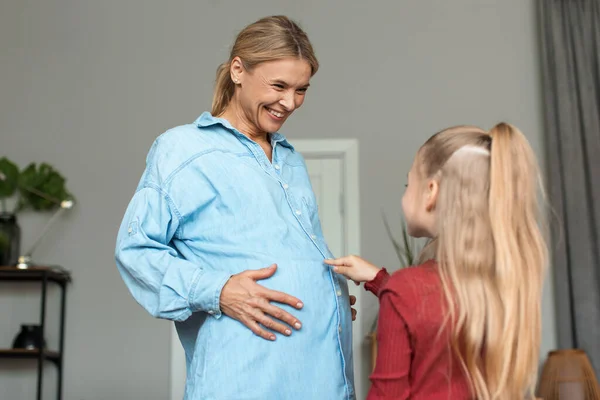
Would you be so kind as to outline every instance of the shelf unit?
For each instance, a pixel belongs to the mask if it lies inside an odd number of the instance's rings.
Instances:
[[[41,282],[40,324],[42,337],[45,338],[46,322],[46,308],[48,288],[49,283],[57,284],[61,290],[59,331],[59,347],[57,351],[45,349],[42,351],[38,350],[14,349],[0,349],[0,359],[28,359],[37,360],[37,400],[42,400],[43,368],[44,362],[48,361],[54,364],[57,368],[57,399],[61,400],[62,394],[63,361],[64,347],[64,338],[66,291],[67,285],[71,280],[70,273],[60,267],[54,266],[33,266],[26,269],[21,269],[14,267],[0,267],[0,281],[29,282]],[[38,348],[42,347],[40,342]]]

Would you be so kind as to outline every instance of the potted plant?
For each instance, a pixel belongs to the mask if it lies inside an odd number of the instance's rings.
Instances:
[[[10,266],[16,265],[20,252],[20,229],[16,216],[21,211],[29,209],[39,212],[48,212],[65,206],[65,202],[72,204],[73,196],[67,191],[64,177],[50,165],[46,163],[39,164],[31,163],[20,172],[16,164],[4,156],[0,161],[0,265]]]

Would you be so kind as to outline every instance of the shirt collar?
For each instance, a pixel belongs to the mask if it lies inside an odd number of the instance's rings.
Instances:
[[[241,133],[230,124],[230,122],[225,119],[212,116],[211,113],[206,111],[199,116],[194,123],[198,128],[202,128],[209,127],[215,125],[220,125],[227,129],[236,135],[246,136]],[[285,136],[277,132],[270,134],[272,146],[276,143],[285,147],[287,147],[294,151],[294,147],[288,142]]]

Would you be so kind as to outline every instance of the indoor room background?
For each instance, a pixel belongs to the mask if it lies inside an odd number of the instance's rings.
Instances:
[[[57,222],[36,251],[36,261],[66,267],[74,276],[67,295],[64,394],[66,400],[163,400],[169,397],[170,323],[151,318],[130,296],[115,267],[114,249],[117,230],[144,167],[146,153],[154,139],[168,128],[192,122],[210,106],[216,67],[228,57],[229,48],[239,29],[265,15],[284,14],[298,21],[310,37],[322,67],[313,78],[304,106],[291,117],[282,130],[294,144],[293,139],[352,138],[359,139],[361,255],[393,270],[399,263],[380,216],[385,212],[398,235],[401,215],[400,201],[413,156],[425,139],[442,128],[459,124],[474,124],[488,129],[501,119],[517,125],[526,135],[543,163],[545,158],[539,37],[533,0],[388,0],[368,1],[317,0],[193,1],[125,0],[5,0],[0,3],[0,156],[8,156],[22,167],[31,162],[47,161],[61,171],[77,201],[76,207]],[[0,347],[9,347],[21,323],[36,321],[38,298],[33,286],[25,289],[26,295],[3,284],[0,294]],[[0,360],[0,399],[34,399],[36,370],[21,360],[16,370]],[[552,284],[548,280],[544,290],[542,356],[557,346]],[[26,248],[48,217],[30,213],[19,216]],[[364,296],[357,312],[375,316],[378,302],[374,296]],[[54,386],[52,366],[48,366],[44,386],[50,399]],[[54,344],[57,335],[51,322],[47,339]],[[49,304],[48,317],[56,315],[57,305]],[[361,370],[356,377],[366,382],[366,374]]]

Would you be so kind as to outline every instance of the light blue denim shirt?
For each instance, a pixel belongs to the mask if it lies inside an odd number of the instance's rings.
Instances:
[[[303,157],[278,133],[271,135],[273,159],[271,164],[259,145],[236,130],[226,120],[215,118],[205,111],[194,123],[173,128],[157,138],[148,154],[145,171],[126,212],[118,234],[116,249],[116,263],[124,281],[135,299],[153,316],[174,321],[186,355],[187,367],[186,400],[310,400],[354,399],[351,318],[347,285],[344,278],[333,273],[322,261],[332,256],[323,238],[316,202]],[[221,313],[219,302],[221,289],[231,275],[247,270],[264,268],[273,263],[279,264],[273,277],[258,282],[265,287],[295,296],[305,304],[301,310],[276,303],[303,322],[302,328],[288,337],[277,333],[277,341],[267,341],[255,335],[241,323]]]

